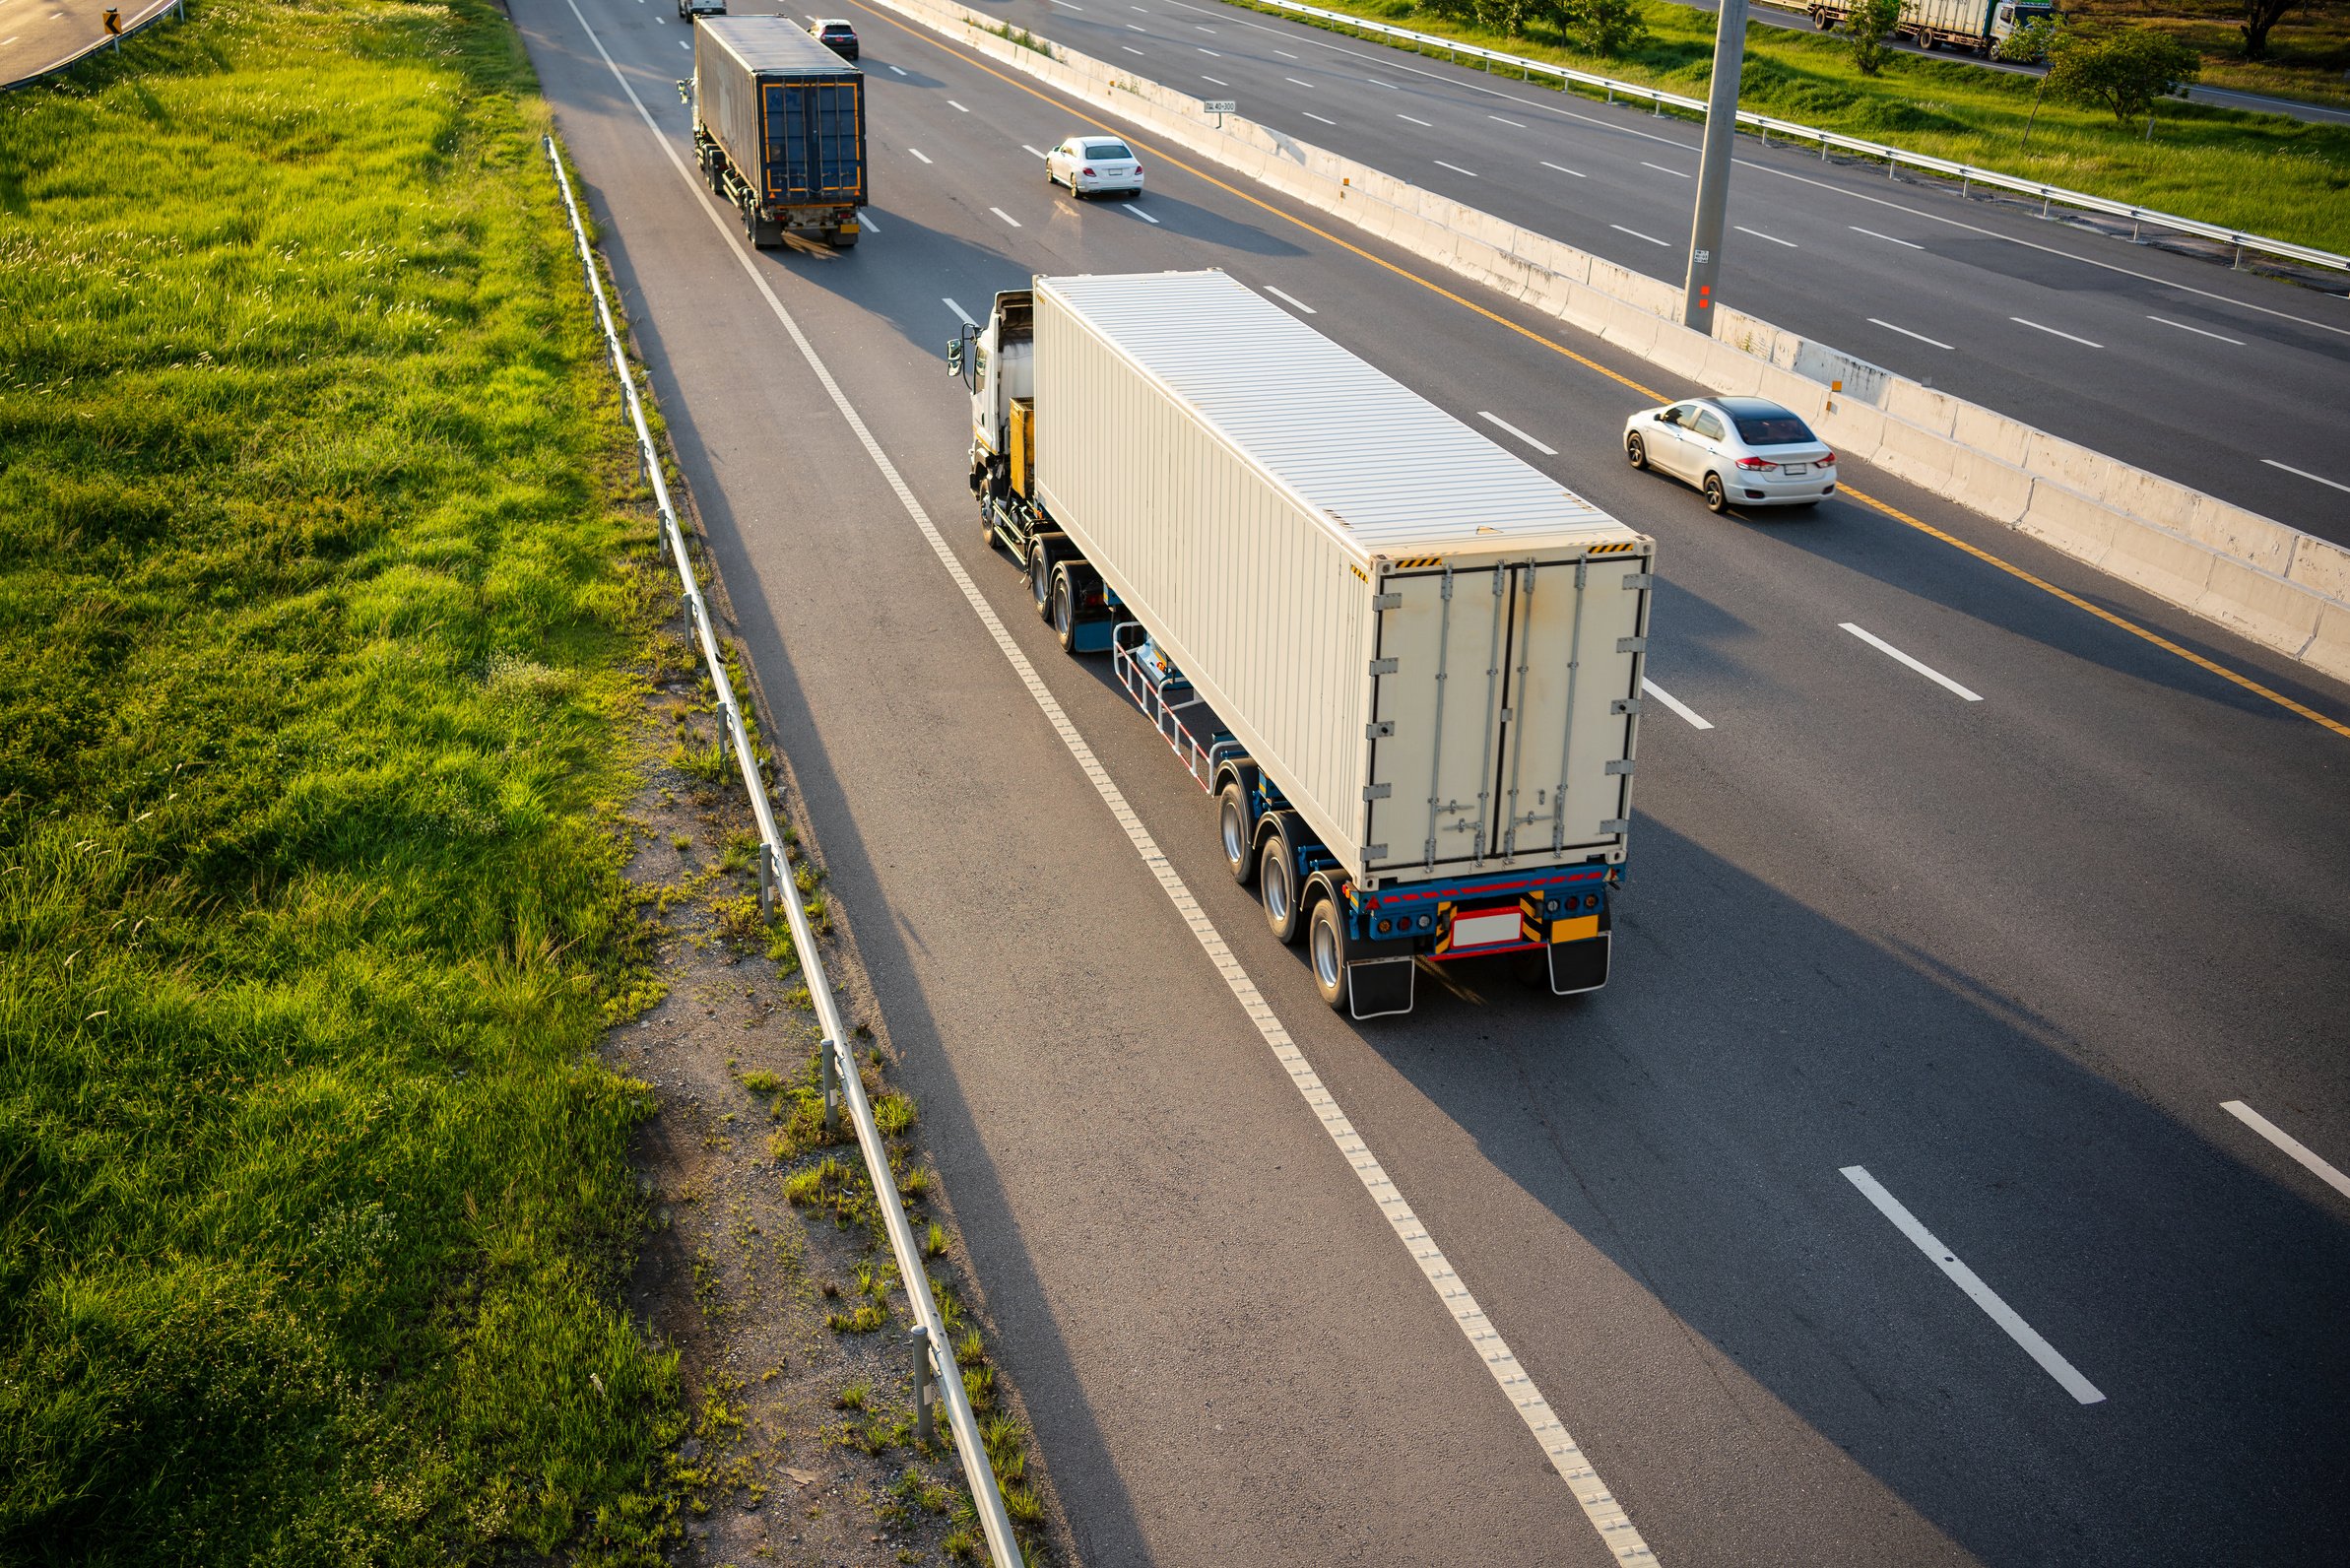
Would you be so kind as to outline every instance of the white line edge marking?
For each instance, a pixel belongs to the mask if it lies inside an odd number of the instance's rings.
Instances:
[[[1284,301],[1298,310],[1308,315],[1318,313],[1314,308],[1275,287],[1269,285],[1265,285],[1266,292]]]
[[[1556,449],[1546,444],[1515,425],[1488,411],[1478,411],[1481,418],[1546,456],[1558,456]]]
[[[2345,1197],[2350,1199],[2350,1178],[2242,1101],[2221,1102],[2221,1108],[2255,1132],[2313,1174]]]
[[[976,327],[977,324],[964,308],[954,298],[947,297],[942,299],[966,326]]]
[[[1144,222],[1155,227],[1159,226],[1160,221],[1152,217],[1133,202],[1121,204],[1126,211]]]
[[[1541,166],[1579,178],[1589,178],[1585,172],[1553,163],[1546,161],[1537,161],[1541,163]]]
[[[1907,248],[1922,250],[1926,248],[1920,244],[1857,226],[1848,225],[1848,229],[1854,231]]]
[[[2156,315],[2147,314],[2146,319],[2181,330],[2240,347],[2246,346],[2244,341]]]
[[[1677,177],[1686,179],[1692,177],[1686,172],[1645,161],[1641,161],[1643,166]]]
[[[990,207],[989,211],[1012,227],[1015,229],[1024,227],[1020,222],[999,207]]]
[[[1644,240],[1651,243],[1669,248],[1669,242],[1665,240],[1654,237],[1620,225],[1610,224],[1610,228],[1624,233]]]
[[[1952,346],[1925,335],[1878,318],[1866,318],[1869,323],[1943,350],[1955,352]]]
[[[1839,622],[1840,628],[1970,702],[1983,701],[1982,697],[1977,693],[1853,622]]]
[[[1800,248],[1795,242],[1783,239],[1777,236],[1739,225],[1733,227],[1738,231],[1790,248]]]
[[[1686,705],[1643,676],[1642,690],[1659,701],[1697,730],[1713,730],[1715,726]]]
[[[2009,316],[2012,322],[2030,327],[2036,330],[2095,349],[2103,349],[2103,345],[2052,327],[2018,316]]]
[[[684,163],[578,8],[578,0],[564,0],[650,133],[765,301],[960,592],[1128,837],[1246,1013],[1474,1349],[1578,1501],[1605,1547],[1621,1563],[1654,1563],[1656,1558],[1621,1507],[1347,1119],[1083,739],[1013,639],[756,265],[734,240],[735,229]]]
[[[1479,177],[1476,172],[1441,160],[1434,160],[1435,166],[1441,166],[1469,177]]]
[[[1897,1229],[1924,1253],[2054,1379],[2082,1405],[2103,1403],[2107,1398],[1926,1228],[1862,1167],[1855,1164],[1840,1171]]]
[[[2265,465],[2299,477],[2345,491],[2350,491],[2350,486],[2274,460],[2265,458],[2260,461]]]
[[[908,148],[908,153],[926,164],[931,164],[934,161],[922,153],[918,149]]]

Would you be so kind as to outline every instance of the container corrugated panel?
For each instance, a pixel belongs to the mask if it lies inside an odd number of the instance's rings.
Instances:
[[[1652,543],[1225,275],[1213,272],[1037,280],[1034,364],[1040,498],[1355,878],[1409,880],[1471,870],[1621,858],[1633,741]]]

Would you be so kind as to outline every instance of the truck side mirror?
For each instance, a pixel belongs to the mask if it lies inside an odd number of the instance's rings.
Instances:
[[[681,79],[675,82],[682,103],[691,106],[690,86],[688,81]]]
[[[947,362],[950,378],[961,378],[963,370],[964,340],[959,337],[949,342],[947,352]]]

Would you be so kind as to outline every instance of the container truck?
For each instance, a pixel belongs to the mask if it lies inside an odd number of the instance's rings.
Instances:
[[[1216,840],[1232,877],[1259,888],[1268,924],[1282,943],[1304,942],[1322,999],[1358,1019],[1410,1011],[1418,963],[1516,953],[1528,976],[1563,996],[1599,989],[1608,975],[1613,904],[1624,871],[1654,567],[1654,544],[1221,272],[1046,278],[996,295],[990,318],[949,345],[948,367],[971,391],[970,478],[989,542],[1022,565],[1037,609],[1068,652],[1109,654],[1118,680],[1213,801]]]
[[[2006,36],[2032,22],[2056,16],[2056,6],[2040,0],[1904,0],[1892,36],[1930,50],[1945,48],[1969,50],[1988,57]],[[1825,32],[1841,26],[1853,8],[1852,0],[1810,0],[1806,11],[1815,25]]]
[[[863,74],[801,27],[783,18],[710,16],[694,26],[694,78],[679,88],[693,109],[693,142],[704,178],[712,192],[743,212],[747,236],[757,249],[779,245],[786,230],[818,235],[835,247],[852,246],[859,235],[858,210],[868,203]]]

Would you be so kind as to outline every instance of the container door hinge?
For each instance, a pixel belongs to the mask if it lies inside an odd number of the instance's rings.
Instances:
[[[1395,658],[1380,658],[1371,660],[1369,664],[1369,674],[1374,677],[1396,673],[1399,661]]]
[[[1617,653],[1645,653],[1648,639],[1644,636],[1630,636],[1617,639],[1616,648]]]
[[[1363,851],[1366,861],[1373,861],[1384,860],[1387,855],[1387,846],[1383,844],[1370,844],[1364,846]]]
[[[1394,735],[1395,726],[1393,721],[1373,721],[1366,726],[1366,735],[1368,739],[1376,740],[1390,738]]]
[[[1628,591],[1638,591],[1654,589],[1656,579],[1654,573],[1636,572],[1625,574],[1621,580],[1621,587]]]
[[[1376,595],[1371,604],[1375,612],[1383,612],[1401,608],[1403,601],[1403,594],[1391,592]]]
[[[1601,833],[1628,834],[1629,820],[1624,818],[1607,818],[1599,820],[1599,829]]]
[[[1630,759],[1618,759],[1605,762],[1603,770],[1604,774],[1610,776],[1632,776],[1635,770],[1635,762]]]
[[[1388,782],[1364,786],[1361,798],[1366,802],[1388,799],[1391,795],[1392,787]]]
[[[1636,715],[1644,712],[1644,701],[1639,698],[1620,698],[1611,700],[1610,713],[1616,715]]]

